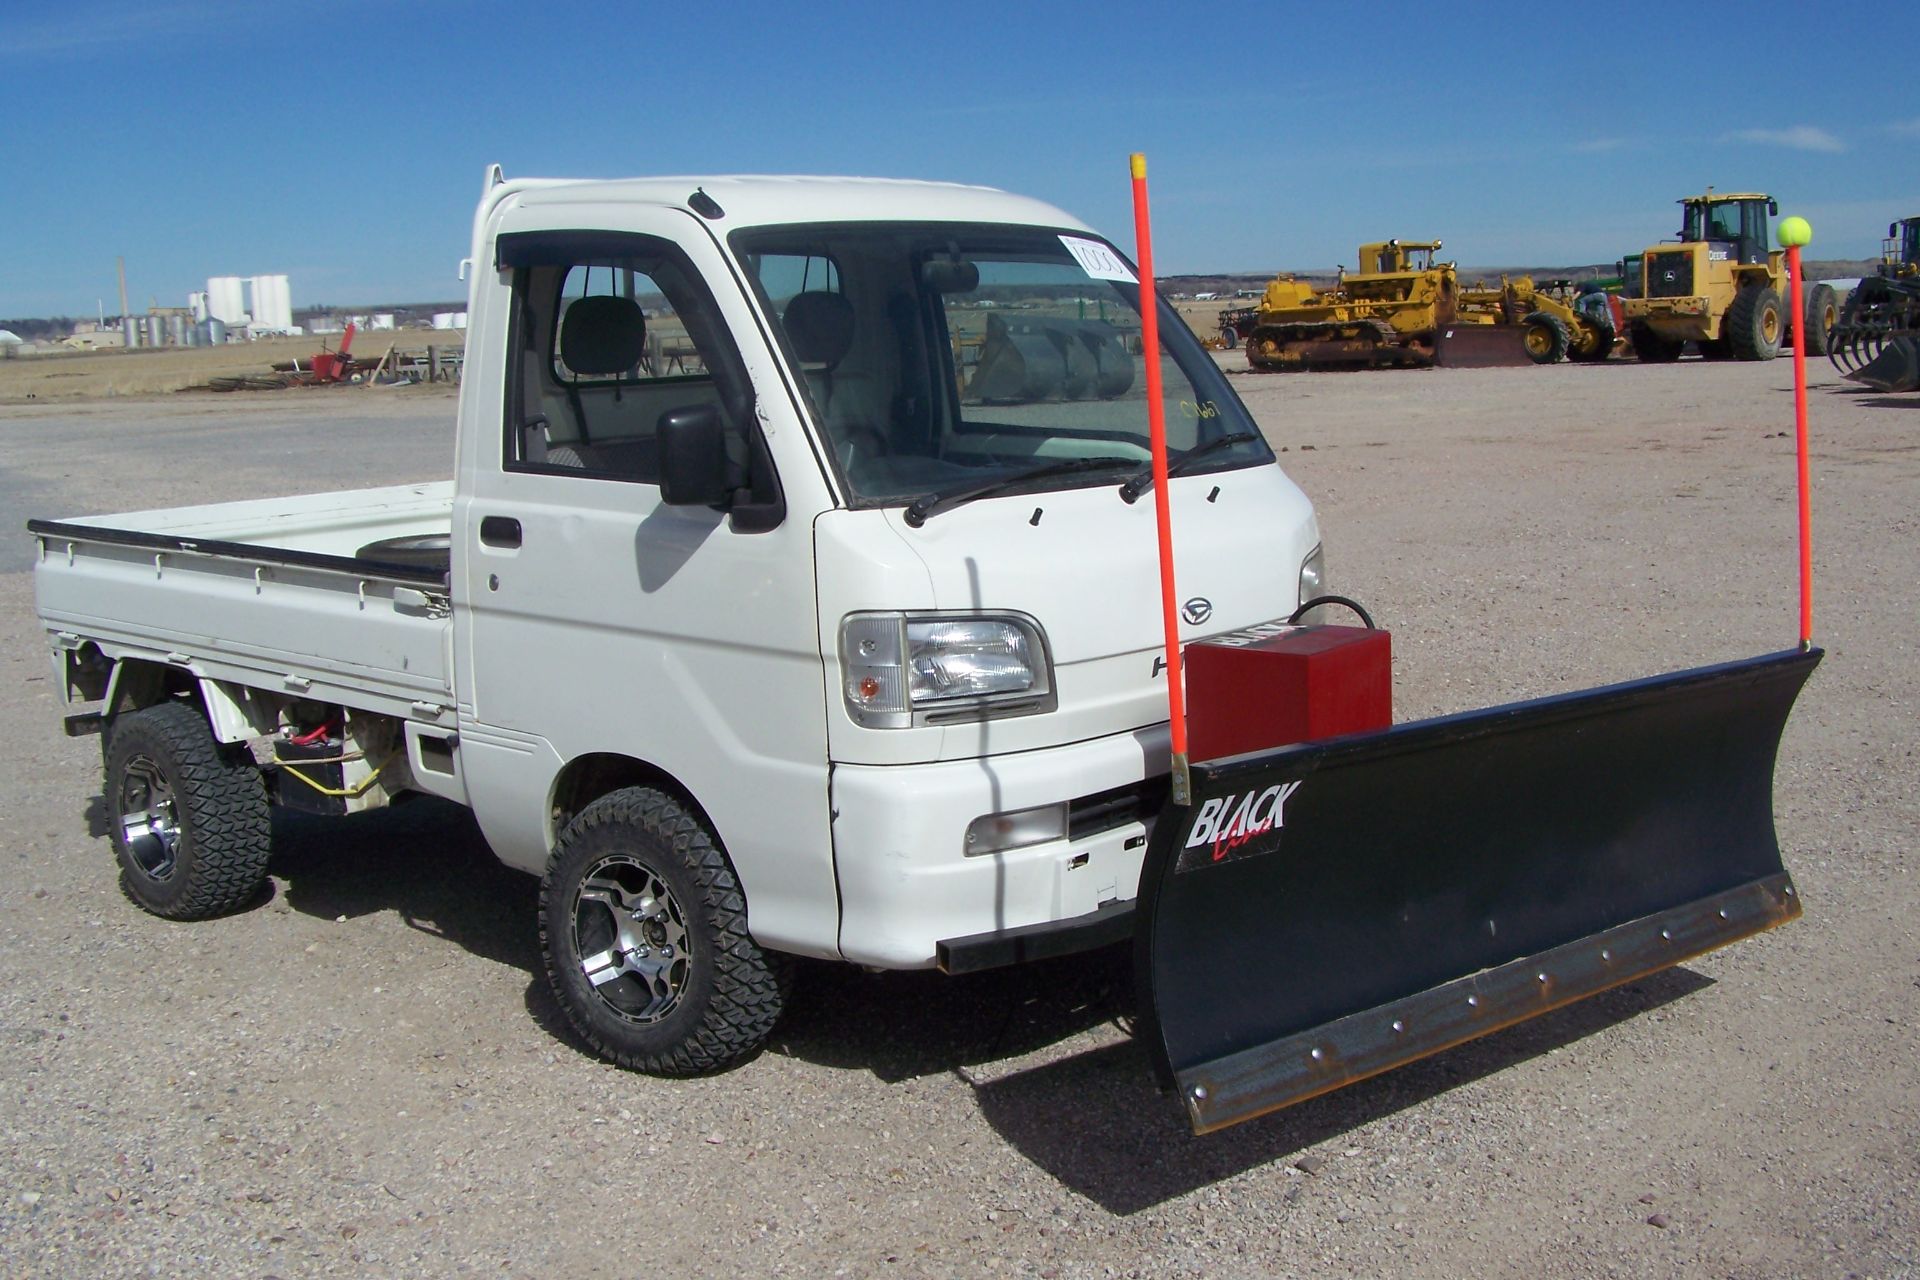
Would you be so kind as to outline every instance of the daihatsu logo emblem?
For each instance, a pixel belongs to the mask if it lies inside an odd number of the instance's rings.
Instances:
[[[1207,598],[1196,596],[1185,602],[1181,609],[1182,616],[1188,624],[1198,625],[1206,622],[1213,612],[1213,605]]]

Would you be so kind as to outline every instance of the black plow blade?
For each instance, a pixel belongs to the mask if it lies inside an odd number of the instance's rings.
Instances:
[[[1920,339],[1910,335],[1899,335],[1886,340],[1874,357],[1863,366],[1845,374],[1848,378],[1881,392],[1908,392],[1920,389]]]
[[[1676,964],[1799,915],[1799,901],[1783,867],[1772,821],[1772,776],[1778,744],[1795,697],[1822,655],[1818,649],[1785,653],[1195,765],[1193,805],[1168,808],[1157,823],[1141,880],[1136,948],[1145,1039],[1164,1087],[1176,1089],[1196,1133],[1213,1131],[1317,1095]]]

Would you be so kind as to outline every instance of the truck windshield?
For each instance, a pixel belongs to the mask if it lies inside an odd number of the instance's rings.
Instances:
[[[835,224],[740,231],[731,238],[794,365],[802,372],[809,406],[854,504],[867,506],[913,503],[935,496],[1120,485],[1150,459],[1137,283],[1123,260],[1105,243],[1080,233],[977,225]],[[1273,455],[1212,359],[1172,310],[1162,304],[1160,362],[1169,451],[1173,459],[1229,436],[1245,437],[1211,448],[1186,471],[1221,471],[1272,462]]]

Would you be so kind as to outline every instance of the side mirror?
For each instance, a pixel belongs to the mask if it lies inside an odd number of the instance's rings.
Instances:
[[[1889,238],[1897,238],[1899,233],[1899,223],[1895,222],[1889,224],[1888,230],[1887,234]]]
[[[1770,216],[1778,217],[1778,206],[1777,201],[1769,200],[1768,205],[1768,211]]]
[[[696,405],[663,412],[657,423],[657,440],[660,454],[662,499],[667,505],[724,507],[732,493],[727,482],[727,459],[723,422],[717,406]]]

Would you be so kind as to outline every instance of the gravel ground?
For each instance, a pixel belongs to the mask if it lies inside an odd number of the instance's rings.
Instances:
[[[809,966],[770,1051],[719,1078],[671,1083],[616,1071],[574,1048],[537,973],[533,882],[496,865],[461,810],[428,802],[351,820],[280,822],[270,899],[229,919],[183,926],[144,916],[119,895],[102,826],[96,741],[64,739],[32,602],[24,519],[441,476],[450,468],[453,401],[442,396],[353,391],[0,409],[0,739],[11,745],[0,901],[0,1273],[26,1275],[558,1275],[1517,1276],[1920,1277],[1920,936],[1915,933],[1915,623],[1920,620],[1920,398],[1856,393],[1818,366],[1813,390],[1820,637],[1830,651],[1789,726],[1776,777],[1778,827],[1807,906],[1803,921],[1662,975],[1216,1137],[1193,1139],[1126,1034],[1125,957],[1102,955],[966,980]],[[1235,378],[1291,471],[1320,506],[1335,589],[1367,600],[1395,634],[1398,713],[1428,715],[1790,646],[1795,634],[1790,367],[1689,363]]]

